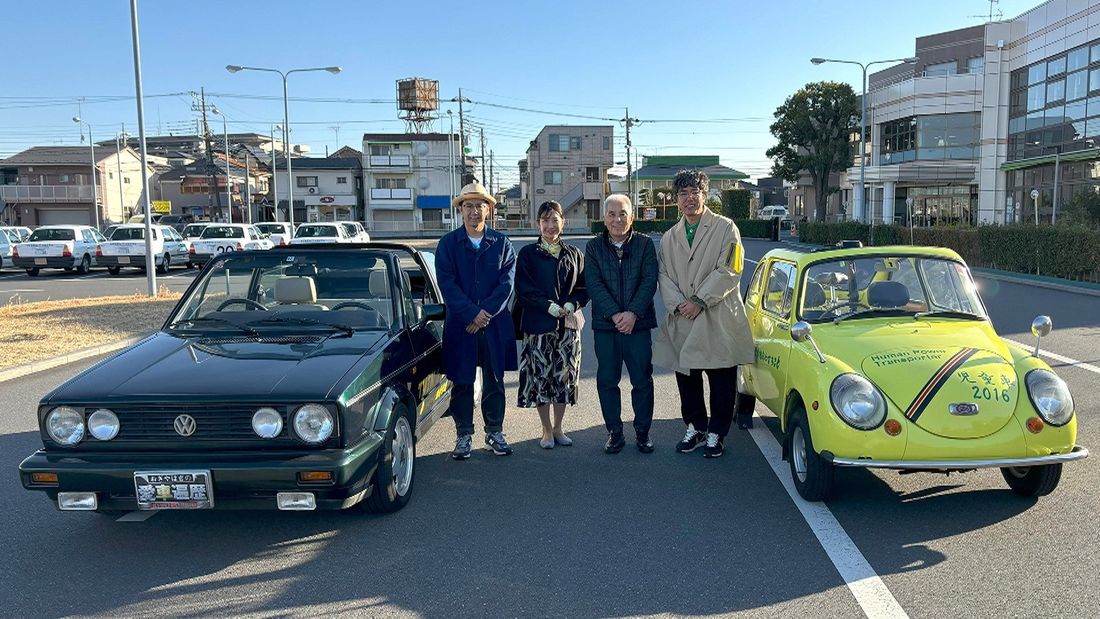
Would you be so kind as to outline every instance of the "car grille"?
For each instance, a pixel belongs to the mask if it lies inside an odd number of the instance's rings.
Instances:
[[[286,406],[273,407],[283,416],[284,426],[280,435],[274,439],[260,439],[251,428],[251,418],[259,406],[253,405],[215,405],[200,407],[193,405],[156,405],[116,406],[110,407],[119,418],[120,428],[118,436],[110,442],[114,443],[151,441],[184,444],[206,443],[213,441],[295,442],[289,434]],[[175,419],[182,414],[188,414],[195,419],[195,432],[189,436],[181,436],[174,428]]]

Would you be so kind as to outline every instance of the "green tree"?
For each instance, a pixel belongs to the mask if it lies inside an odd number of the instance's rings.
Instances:
[[[725,205],[723,214],[732,219],[748,219],[750,215],[750,203],[751,197],[749,191],[742,189],[735,189],[722,191],[723,201]]]
[[[818,221],[825,221],[827,196],[840,189],[829,184],[830,173],[846,170],[852,163],[850,135],[859,128],[858,101],[851,87],[843,83],[823,81],[808,84],[789,97],[774,113],[776,120],[769,128],[779,143],[767,151],[766,155],[773,160],[772,174],[790,182],[796,182],[803,171],[811,177],[816,196],[815,210]]]
[[[1095,227],[1100,226],[1100,193],[1089,190],[1076,193],[1066,205],[1058,214],[1057,221],[1059,225]]]

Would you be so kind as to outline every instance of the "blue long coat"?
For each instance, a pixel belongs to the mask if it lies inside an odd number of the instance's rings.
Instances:
[[[474,248],[463,226],[441,237],[436,250],[436,267],[438,282],[447,308],[443,336],[443,372],[456,384],[472,384],[475,379],[477,336],[466,333],[466,328],[483,308],[493,317],[485,330],[494,372],[501,382],[505,370],[516,370],[518,366],[513,323],[508,305],[514,289],[516,254],[509,239],[500,232],[487,228],[478,249]]]

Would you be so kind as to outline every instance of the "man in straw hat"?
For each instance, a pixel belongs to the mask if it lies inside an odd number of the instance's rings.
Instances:
[[[486,447],[496,455],[510,455],[512,451],[502,431],[505,410],[504,371],[518,369],[513,323],[508,305],[513,293],[516,255],[509,238],[485,225],[496,200],[476,181],[463,187],[452,203],[462,216],[463,226],[443,236],[439,241],[436,252],[436,266],[438,281],[447,308],[443,336],[443,372],[455,384],[449,410],[456,424],[457,438],[452,458],[456,460],[469,459],[472,447],[475,369],[481,367],[483,379],[481,405],[486,435]]]

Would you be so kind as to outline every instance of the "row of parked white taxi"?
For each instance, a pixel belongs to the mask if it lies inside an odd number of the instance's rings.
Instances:
[[[110,226],[104,234],[90,225],[45,225],[32,231],[28,229],[0,228],[0,252],[3,267],[24,269],[29,276],[37,276],[41,269],[62,269],[84,274],[94,267],[105,267],[113,275],[128,267],[146,269],[145,226],[142,222]],[[284,221],[255,224],[197,223],[186,226],[182,233],[167,225],[152,225],[151,241],[154,266],[159,273],[166,273],[173,266],[192,268],[203,265],[215,256],[224,252],[269,249],[279,245],[325,243],[354,243],[369,242],[369,235],[359,222],[337,222],[305,223],[297,226],[292,233],[290,224]]]

